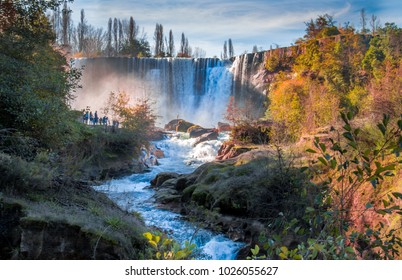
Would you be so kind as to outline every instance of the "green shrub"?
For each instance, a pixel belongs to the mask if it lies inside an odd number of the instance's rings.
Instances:
[[[12,192],[22,192],[27,190],[48,188],[52,186],[52,181],[54,175],[52,171],[41,163],[33,162],[28,162],[18,157],[9,155],[4,153],[0,152],[0,174],[2,174],[0,177],[0,188],[7,191]]]

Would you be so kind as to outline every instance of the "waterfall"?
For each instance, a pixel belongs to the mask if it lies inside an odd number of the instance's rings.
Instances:
[[[206,127],[214,127],[218,121],[222,121],[233,86],[233,75],[229,70],[230,62],[214,58],[196,59],[174,58],[133,58],[120,57],[116,58],[92,58],[76,59],[74,66],[78,68],[83,67],[83,75],[81,80],[82,88],[77,90],[76,97],[71,106],[78,110],[91,106],[91,111],[101,111],[105,106],[110,92],[125,91],[134,99],[150,99],[154,104],[155,113],[160,117],[158,124],[162,125],[178,117]]]

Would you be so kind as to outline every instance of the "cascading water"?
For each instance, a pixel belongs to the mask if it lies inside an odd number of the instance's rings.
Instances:
[[[204,142],[193,147],[195,139],[183,139],[184,134],[178,134],[168,139],[153,143],[165,152],[165,158],[159,160],[160,165],[152,167],[151,172],[140,174],[136,174],[117,180],[113,180],[107,184],[95,187],[95,189],[104,192],[122,208],[141,213],[147,226],[154,226],[166,232],[177,241],[182,243],[186,240],[192,240],[197,246],[196,259],[234,259],[238,251],[244,244],[232,241],[223,235],[214,233],[204,229],[198,229],[192,224],[182,219],[180,215],[169,211],[158,208],[153,198],[155,191],[148,187],[150,180],[154,178],[159,172],[166,172],[189,173],[202,163],[213,160],[220,145],[222,140],[222,135],[220,140]]]
[[[178,117],[205,127],[214,127],[218,121],[222,121],[233,86],[233,75],[229,70],[230,62],[213,58],[197,59],[171,58],[130,58],[120,57],[116,58],[87,58],[75,60],[75,67],[79,68],[84,67],[82,81],[83,88],[78,90],[72,105],[75,109],[80,110],[90,105],[92,110],[101,110],[104,106],[110,92],[125,91],[135,98],[149,99],[155,103],[155,112],[159,117],[159,124],[164,124]]]

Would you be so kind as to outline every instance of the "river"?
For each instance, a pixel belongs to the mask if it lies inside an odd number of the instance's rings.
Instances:
[[[164,209],[160,209],[153,198],[155,191],[150,187],[150,182],[159,172],[174,172],[182,174],[191,173],[197,167],[206,162],[214,160],[217,151],[227,135],[221,134],[218,140],[204,142],[193,147],[194,139],[189,139],[187,134],[183,134],[177,133],[164,140],[152,143],[164,151],[165,157],[159,160],[159,164],[150,168],[149,172],[139,174],[135,174],[120,179],[112,180],[102,185],[94,187],[96,190],[104,192],[124,210],[135,211],[141,214],[147,226],[156,227],[169,235],[170,237],[183,244],[186,240],[190,240],[197,245],[195,257],[197,259],[226,260],[231,259],[235,259],[238,251],[245,244],[238,242],[234,242],[222,234],[217,233],[204,229],[199,229],[193,224],[187,221],[180,215]]]

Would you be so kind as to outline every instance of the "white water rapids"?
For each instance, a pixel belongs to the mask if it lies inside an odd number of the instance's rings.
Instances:
[[[155,191],[149,187],[151,181],[159,172],[176,172],[180,174],[190,173],[201,164],[213,160],[223,140],[224,135],[220,135],[220,139],[215,141],[207,141],[193,147],[194,139],[186,139],[186,134],[176,134],[166,140],[153,142],[157,147],[163,150],[165,154],[165,158],[159,160],[160,165],[152,167],[149,173],[135,174],[121,179],[113,180],[103,185],[95,187],[96,190],[104,192],[122,208],[126,210],[139,212],[144,219],[147,226],[151,226],[156,227],[167,233],[170,237],[183,244],[187,240],[191,241],[197,245],[196,259],[203,259],[224,260],[235,259],[238,251],[244,244],[238,242],[234,242],[223,235],[219,234],[203,229],[199,229],[194,225],[187,221],[180,215],[166,210],[160,209],[153,198]]]

